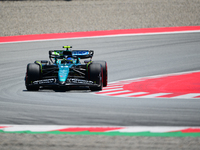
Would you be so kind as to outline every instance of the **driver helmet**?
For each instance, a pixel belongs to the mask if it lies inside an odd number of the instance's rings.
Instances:
[[[70,57],[69,57],[65,60],[67,60],[67,63],[74,63],[74,59]]]

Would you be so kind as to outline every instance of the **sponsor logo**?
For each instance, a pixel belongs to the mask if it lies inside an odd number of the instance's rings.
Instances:
[[[92,83],[94,82],[85,80],[79,79],[67,79],[67,83],[73,83],[86,84],[94,84]]]
[[[55,79],[46,79],[42,80],[34,81],[33,84],[43,84],[54,83],[55,81]]]
[[[72,51],[72,55],[75,56],[88,55],[89,53],[89,51]]]

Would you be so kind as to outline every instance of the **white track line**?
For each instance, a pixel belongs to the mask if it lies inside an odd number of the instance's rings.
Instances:
[[[123,90],[123,88],[118,88],[116,89],[112,89],[104,90],[97,93],[100,93],[112,91]]]
[[[121,86],[110,86],[103,88],[103,92],[104,91],[108,89],[121,88],[123,87]]]
[[[107,93],[101,94],[104,95],[108,95],[113,94],[124,93],[131,92],[128,90],[123,90],[125,91],[120,91]]]
[[[125,94],[118,95],[115,97],[126,97],[140,95],[149,93],[147,92],[135,92],[137,93],[133,93]]]
[[[157,94],[153,94],[142,96],[139,97],[141,98],[155,98],[159,96],[162,96],[171,94],[173,93],[155,93]]]
[[[163,126],[164,127],[158,126],[151,126],[153,127],[149,126],[136,126],[134,127],[127,127],[123,129],[118,129],[119,132],[126,132],[131,133],[140,132],[144,132],[159,133],[170,132],[183,130],[189,127],[177,127]],[[109,131],[112,132],[114,131]]]
[[[169,132],[173,132],[190,129],[200,129],[200,126],[190,127],[192,126],[76,126],[58,125],[2,125],[0,124],[1,127],[6,126],[5,128],[0,128],[0,130],[7,132],[27,131],[36,132],[41,132],[56,131],[64,129],[77,128],[111,128],[105,132],[113,132],[118,131],[122,133],[127,133],[142,132],[161,133]],[[113,129],[115,128],[121,128],[119,129]]]
[[[97,36],[91,36],[81,37],[67,38],[63,38],[49,39],[33,40],[22,41],[6,42],[0,42],[0,44],[10,44],[15,43],[13,44],[17,43],[32,42],[41,42],[48,41],[69,40],[74,39],[72,40],[77,39],[83,39],[98,38],[102,38],[117,37],[132,36],[139,36],[152,35],[156,35],[171,34],[189,33],[199,33],[200,31],[200,30],[189,30],[187,31],[173,31],[169,32],[165,31],[157,33],[154,32],[150,33],[137,33],[139,34],[135,33],[121,34],[120,33],[115,35],[111,35]]]
[[[200,93],[189,93],[191,94],[187,94],[173,97],[174,98],[193,98],[197,96],[200,96]]]

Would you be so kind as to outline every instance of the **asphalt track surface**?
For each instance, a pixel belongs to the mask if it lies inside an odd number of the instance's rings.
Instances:
[[[50,90],[44,90],[37,92],[27,92],[24,83],[24,78],[27,64],[36,60],[44,59],[48,59],[48,50],[61,49],[63,45],[72,45],[74,49],[91,49],[95,51],[94,60],[107,60],[109,75],[108,73],[109,82],[126,79],[149,76],[190,71],[195,71],[200,69],[200,33],[178,33],[175,34],[141,35],[133,36],[124,36],[78,39],[47,41],[28,42],[4,44],[0,44],[0,97],[0,124],[19,124],[62,125],[95,125],[137,126],[199,126],[200,122],[200,103],[199,99],[169,99],[155,98],[157,99],[139,98],[107,97],[95,95],[86,90],[75,90],[64,92],[57,92]]]

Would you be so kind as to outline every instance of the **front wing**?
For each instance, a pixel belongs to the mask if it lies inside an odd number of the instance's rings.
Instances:
[[[84,87],[82,86],[89,87],[98,87],[100,86],[92,81],[80,79],[73,78],[67,79],[67,81],[63,83],[59,83],[57,79],[55,78],[51,78],[53,79],[45,79],[33,81],[30,85],[29,83],[29,86],[35,86],[50,87],[68,87],[72,86],[81,87],[79,86]]]

